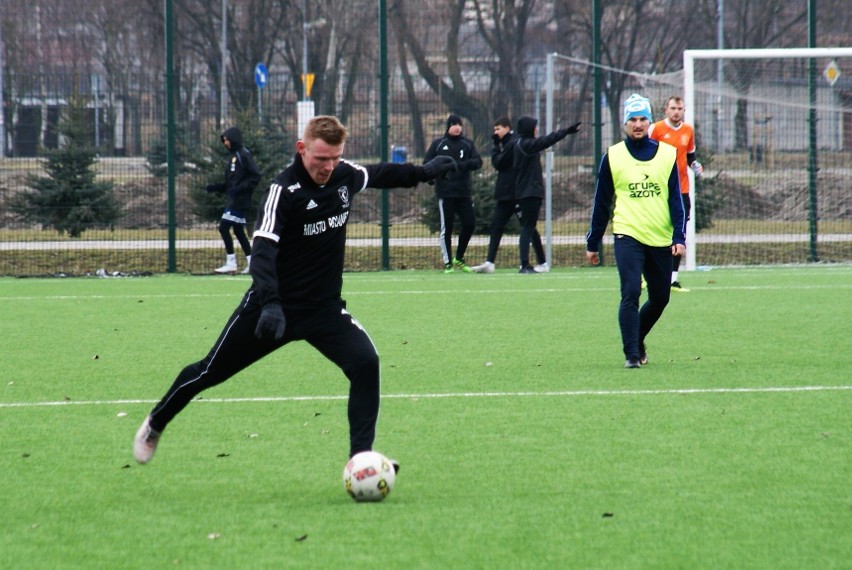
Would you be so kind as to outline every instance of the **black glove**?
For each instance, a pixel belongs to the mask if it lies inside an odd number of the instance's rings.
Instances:
[[[452,157],[441,155],[434,158],[419,168],[418,173],[418,178],[422,181],[429,181],[443,176],[450,172],[459,170],[458,164]]]
[[[495,145],[499,145],[502,139],[501,138],[498,134],[494,133],[492,136],[492,140],[494,144]]]
[[[570,134],[576,134],[580,130],[579,128],[582,123],[581,122],[577,122],[564,129],[562,129],[562,131],[566,136]]]
[[[278,341],[283,337],[285,329],[286,321],[281,305],[276,302],[270,302],[263,306],[262,311],[255,330],[255,336],[261,340],[273,340]]]

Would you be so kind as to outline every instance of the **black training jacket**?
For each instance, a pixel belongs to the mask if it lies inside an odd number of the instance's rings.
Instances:
[[[446,135],[433,141],[423,158],[425,163],[440,155],[449,156],[456,160],[458,171],[452,172],[441,178],[435,180],[436,197],[441,198],[460,198],[471,197],[471,190],[470,173],[482,167],[482,159],[472,141],[463,136],[453,137]]]
[[[218,192],[224,192],[226,196],[226,208],[245,212],[252,208],[252,194],[261,178],[261,174],[256,163],[248,149],[244,147],[240,130],[236,127],[230,127],[223,132],[221,137],[227,137],[231,143],[230,154],[224,168],[225,182],[221,184],[212,185],[212,190]]]
[[[421,167],[410,164],[381,163],[363,166],[343,160],[337,165],[328,183],[320,187],[311,180],[298,153],[292,164],[275,177],[262,199],[253,236],[251,268],[254,289],[258,292],[261,305],[276,300],[285,308],[312,308],[340,300],[347,223],[354,195],[368,187],[377,188],[412,187],[425,180]]]
[[[534,137],[534,131],[537,121],[529,118],[525,122],[523,117],[518,123],[518,129],[519,139],[514,149],[513,167],[515,172],[515,198],[519,200],[526,198],[544,198],[544,184],[540,156],[540,152],[552,146],[570,134],[568,129],[561,129],[540,137]]]
[[[515,173],[513,168],[514,152],[514,147],[517,142],[518,136],[514,132],[510,131],[497,143],[493,146],[491,158],[491,162],[497,173],[494,196],[496,201],[506,201],[515,200]]]

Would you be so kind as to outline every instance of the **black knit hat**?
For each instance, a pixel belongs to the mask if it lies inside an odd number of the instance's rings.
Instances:
[[[462,125],[463,123],[462,118],[459,116],[455,114],[450,114],[447,120],[447,130],[448,128],[455,124]]]

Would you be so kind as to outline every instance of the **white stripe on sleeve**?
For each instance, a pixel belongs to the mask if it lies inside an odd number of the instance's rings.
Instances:
[[[275,226],[277,207],[283,188],[280,184],[274,183],[270,186],[266,201],[263,207],[263,219],[261,224],[258,229],[253,234],[260,235],[278,242],[279,238],[274,232]]]
[[[356,191],[358,192],[363,191],[368,185],[369,180],[369,176],[366,168],[356,163],[344,159],[340,161],[347,164],[358,171],[363,175],[363,185]]]

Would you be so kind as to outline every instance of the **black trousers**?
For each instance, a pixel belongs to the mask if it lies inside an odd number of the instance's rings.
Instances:
[[[240,245],[244,254],[247,256],[251,254],[251,243],[247,236],[244,224],[223,219],[221,219],[218,228],[219,233],[222,238],[225,248],[227,254],[234,254],[235,252],[233,240],[230,233],[232,230]]]
[[[151,412],[151,427],[159,432],[202,391],[225,381],[270,353],[293,341],[305,340],[342,370],[350,382],[348,405],[348,417],[350,428],[350,454],[371,449],[374,441],[380,401],[380,373],[378,353],[370,337],[357,321],[347,312],[343,301],[319,309],[284,311],[287,321],[284,337],[279,341],[260,341],[254,335],[261,308],[255,300],[256,293],[250,288],[240,304],[232,314],[209,353],[201,360],[185,367],[164,396]],[[286,376],[286,365],[282,365],[282,376]]]
[[[451,263],[454,257],[459,260],[463,260],[466,250],[475,228],[475,213],[472,199],[468,197],[464,198],[439,198],[440,228],[440,241],[442,256],[444,264]],[[453,256],[452,237],[456,213],[458,214],[461,222],[461,229],[459,233],[458,243],[456,254]]]
[[[629,236],[616,234],[614,242],[614,252],[621,285],[621,301],[619,306],[618,317],[622,338],[624,354],[627,359],[639,359],[641,345],[662,314],[670,299],[671,291],[671,247],[654,247],[645,245]],[[639,308],[642,274],[645,278],[648,296],[647,301]]]
[[[541,206],[542,199],[530,197],[519,200],[521,229],[519,240],[519,246],[520,264],[521,268],[530,265],[529,258],[529,249],[535,233],[537,233],[536,226]]]
[[[500,200],[495,203],[493,213],[491,225],[489,231],[490,236],[488,250],[486,260],[492,263],[496,261],[497,254],[502,237],[509,220],[513,214],[517,215],[518,219],[522,219],[519,206],[517,202],[513,200]],[[539,232],[533,227],[532,244],[538,263],[542,264],[546,262],[545,254]]]

